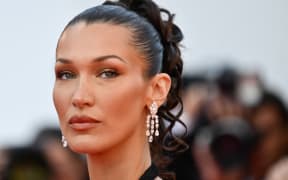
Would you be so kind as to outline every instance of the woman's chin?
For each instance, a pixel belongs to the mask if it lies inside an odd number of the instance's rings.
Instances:
[[[76,145],[71,145],[73,144],[69,145],[69,148],[74,152],[82,154],[88,154],[89,152],[89,150],[90,148],[84,146]]]
[[[69,142],[69,148],[73,151],[77,153],[86,154],[91,154],[100,153],[104,151],[107,149],[104,144],[98,143],[94,141],[86,141],[82,139],[83,140],[75,141],[77,140],[73,141],[73,140]]]

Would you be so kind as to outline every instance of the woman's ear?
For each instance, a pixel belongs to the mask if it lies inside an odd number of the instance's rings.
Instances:
[[[160,74],[156,74],[151,80],[151,84],[150,91],[147,104],[149,105],[154,101],[157,103],[158,107],[162,105],[165,102],[171,86],[171,79],[169,75],[165,73],[158,73]]]

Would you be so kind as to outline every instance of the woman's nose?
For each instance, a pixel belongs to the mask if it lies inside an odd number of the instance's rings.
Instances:
[[[83,80],[79,80],[79,82],[76,88],[75,89],[72,99],[72,104],[74,107],[82,109],[86,107],[90,107],[94,105],[94,100],[93,90],[91,86],[87,81]]]

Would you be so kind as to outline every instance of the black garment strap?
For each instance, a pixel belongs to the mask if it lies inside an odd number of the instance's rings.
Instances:
[[[139,180],[154,180],[159,174],[158,170],[155,164],[153,162],[151,165],[144,173],[140,178]]]

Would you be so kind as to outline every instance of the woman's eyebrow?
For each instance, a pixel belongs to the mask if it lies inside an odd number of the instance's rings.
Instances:
[[[100,56],[93,59],[92,58],[92,63],[103,61],[113,58],[113,59],[117,59],[125,63],[127,63],[127,61],[126,61],[122,58],[116,55],[103,55],[105,56]],[[57,63],[60,62],[58,63],[68,64],[72,64],[73,62],[73,61],[68,59],[62,58],[58,58],[57,60],[56,58],[56,63]]]
[[[56,58],[56,63],[70,64],[72,64],[72,61],[67,59],[62,58],[58,58],[57,60]]]
[[[93,58],[93,62],[104,61],[111,58],[117,59],[125,63],[127,63],[124,59],[116,55],[106,55],[98,57],[94,59]]]

